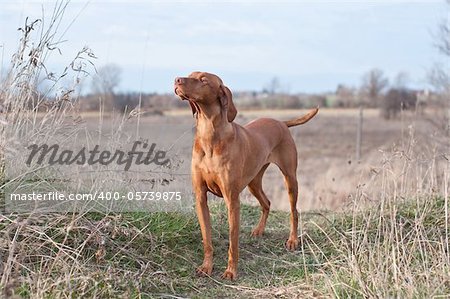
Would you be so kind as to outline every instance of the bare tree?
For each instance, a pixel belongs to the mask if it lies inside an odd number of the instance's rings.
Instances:
[[[380,99],[382,93],[389,83],[388,79],[385,77],[383,71],[375,68],[364,74],[362,81],[361,91],[364,96],[367,100],[369,106],[375,107],[379,105]]]
[[[263,92],[267,92],[269,94],[273,95],[280,92],[281,90],[281,85],[280,81],[278,77],[273,77],[271,80],[263,90]]]
[[[444,55],[450,57],[450,21],[449,19],[445,19],[439,24],[438,31],[438,35],[436,40],[439,51]],[[450,6],[450,0],[447,0],[447,2]]]
[[[438,97],[438,103],[440,107],[446,109],[439,109],[437,115],[433,118],[434,123],[438,119],[437,125],[444,128],[447,135],[450,135],[450,71],[447,66],[443,66],[442,64],[435,64],[428,75],[428,80],[440,94]],[[450,18],[448,17],[438,25],[438,33],[435,39],[438,50],[443,55],[445,60],[450,59]],[[447,3],[450,7],[450,0],[447,0]]]
[[[406,72],[402,71],[397,74],[394,80],[394,86],[399,89],[407,89],[407,87],[411,80],[409,74]]]
[[[114,64],[108,64],[99,68],[94,76],[92,80],[92,92],[100,94],[114,94],[116,89],[120,83],[121,77],[121,73],[122,71],[120,67]]]
[[[440,93],[449,93],[450,91],[450,76],[445,68],[440,64],[435,64],[428,73],[428,80],[431,85]]]
[[[105,110],[109,111],[113,109],[114,105],[115,90],[120,83],[121,75],[121,68],[114,64],[108,64],[99,68],[96,73],[93,77],[91,86],[93,94],[101,95],[104,102],[104,106]]]

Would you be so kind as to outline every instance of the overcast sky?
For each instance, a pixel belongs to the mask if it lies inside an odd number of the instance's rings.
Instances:
[[[186,75],[195,70],[212,72],[220,75],[233,90],[260,90],[276,75],[287,92],[317,92],[333,90],[341,83],[353,86],[360,85],[362,74],[374,67],[382,69],[392,80],[398,72],[409,72],[411,87],[422,88],[426,86],[426,73],[434,63],[445,63],[434,46],[433,36],[437,30],[437,24],[449,16],[448,7],[443,1],[224,1],[216,3],[207,1],[70,1],[60,32],[67,41],[61,45],[62,55],[54,53],[47,64],[56,70],[67,64],[77,51],[87,44],[98,57],[95,63],[99,66],[113,62],[122,68],[121,91],[171,92],[174,77]],[[22,26],[26,16],[48,19],[54,6],[54,2],[0,0],[0,43],[3,47],[3,60],[5,66],[16,47],[19,36],[17,28]]]

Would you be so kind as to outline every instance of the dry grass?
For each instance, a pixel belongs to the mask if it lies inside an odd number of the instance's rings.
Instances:
[[[226,210],[220,202],[212,205],[216,267],[211,278],[196,278],[193,270],[201,261],[201,237],[195,216],[191,214],[163,213],[128,213],[120,215],[85,214],[81,215],[31,215],[19,217],[9,216],[2,219],[1,226],[3,237],[0,251],[6,256],[2,271],[3,292],[7,296],[14,294],[35,298],[57,297],[139,298],[172,296],[187,297],[234,297],[301,298],[326,297],[347,298],[404,297],[429,298],[435,296],[448,296],[450,291],[448,250],[446,246],[446,228],[445,199],[437,197],[424,201],[409,202],[391,201],[381,202],[374,208],[342,213],[302,213],[302,249],[295,253],[288,252],[282,247],[288,233],[288,214],[274,211],[269,218],[268,227],[264,238],[256,239],[249,237],[252,226],[256,224],[259,216],[258,209],[246,206],[242,207],[241,250],[239,281],[232,283],[222,281],[218,278],[226,263],[227,241]]]

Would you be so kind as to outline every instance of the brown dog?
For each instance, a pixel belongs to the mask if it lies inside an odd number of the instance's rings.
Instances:
[[[209,209],[207,203],[207,191],[211,192],[216,195],[224,198],[228,210],[229,236],[228,267],[221,277],[234,280],[237,276],[240,208],[239,194],[247,186],[252,194],[257,198],[262,208],[262,214],[258,224],[252,232],[253,237],[263,235],[270,207],[270,202],[262,189],[262,176],[270,163],[275,163],[283,173],[290,200],[290,234],[286,244],[287,249],[294,250],[298,247],[299,241],[297,232],[298,220],[297,204],[298,188],[296,175],[297,165],[297,152],[295,144],[288,127],[304,124],[318,113],[318,108],[297,119],[284,122],[268,118],[261,118],[253,121],[243,127],[233,122],[237,112],[232,100],[231,92],[217,75],[201,72],[193,72],[188,78],[175,78],[175,93],[183,100],[188,100],[196,120],[196,133],[193,147],[192,166],[192,181],[196,199],[196,210],[202,234],[204,250],[204,258],[203,263],[197,270],[198,275],[210,275],[213,268],[213,249],[211,237],[211,226]]]

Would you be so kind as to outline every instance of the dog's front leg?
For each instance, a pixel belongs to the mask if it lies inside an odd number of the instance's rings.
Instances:
[[[239,194],[230,194],[224,196],[225,200],[228,210],[229,232],[229,243],[228,260],[228,264],[227,268],[223,274],[221,278],[226,279],[233,280],[237,278],[237,274],[239,251],[239,237],[240,215],[240,207]]]
[[[202,265],[198,267],[196,271],[197,275],[202,276],[207,275],[211,275],[213,267],[213,249],[211,235],[211,229],[210,214],[207,202],[207,193],[206,188],[202,187],[198,187],[195,191],[196,195],[196,211],[201,230],[204,250],[204,259]]]

